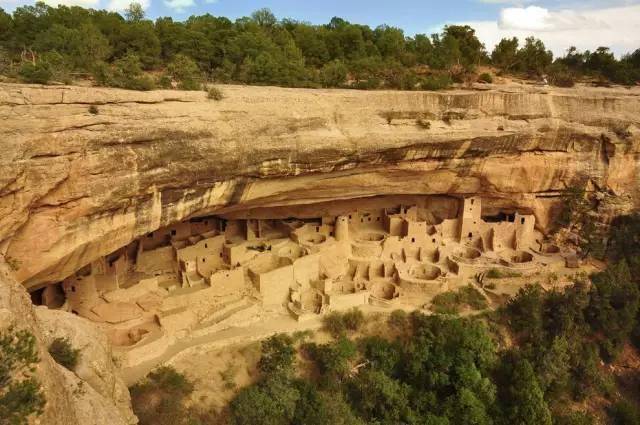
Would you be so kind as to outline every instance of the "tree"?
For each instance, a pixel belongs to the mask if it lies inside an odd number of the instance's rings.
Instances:
[[[270,9],[266,8],[262,8],[253,12],[251,16],[252,20],[256,22],[259,26],[266,27],[273,27],[277,23],[277,19]]]
[[[467,25],[462,26],[458,25],[449,25],[444,28],[442,39],[443,45],[448,48],[450,57],[454,62],[449,64],[456,64],[461,65],[467,69],[470,69],[478,65],[486,56],[486,52],[484,46],[475,35],[475,30]]]
[[[381,371],[368,368],[360,371],[350,386],[349,395],[352,404],[356,410],[369,423],[376,422],[393,424],[405,422],[405,418],[410,415],[408,403],[409,386],[391,378]]]
[[[539,425],[552,425],[551,415],[533,369],[529,361],[520,357],[513,353],[507,353],[500,366],[499,391],[499,399],[502,404],[504,424]]]
[[[258,366],[261,372],[266,376],[277,374],[289,375],[292,371],[295,355],[295,351],[292,338],[288,335],[284,334],[276,334],[262,342],[262,355],[259,361]]]
[[[144,9],[141,4],[136,2],[131,2],[127,8],[124,13],[127,20],[131,22],[139,22],[145,19],[145,13]]]
[[[517,55],[518,59],[519,69],[531,75],[542,75],[551,64],[553,59],[553,55],[551,51],[547,50],[543,42],[540,40],[533,37],[527,37],[525,40],[525,45],[519,50]]]
[[[491,55],[491,59],[494,65],[507,72],[513,70],[518,64],[519,59],[517,54],[518,50],[518,43],[519,45],[518,38],[514,37],[510,39],[506,38],[501,39],[499,43],[495,47]]]
[[[279,375],[274,375],[257,384],[247,387],[240,391],[230,404],[231,418],[231,423],[235,425],[286,425],[291,423],[296,411],[296,405],[300,397],[300,393],[291,383],[288,379]]]
[[[202,86],[202,75],[196,63],[190,58],[181,54],[177,54],[169,64],[167,70],[172,77],[179,82],[179,88],[185,90],[200,90]]]
[[[324,87],[339,87],[346,82],[348,70],[344,63],[338,60],[331,62],[324,65],[321,71],[321,77]]]

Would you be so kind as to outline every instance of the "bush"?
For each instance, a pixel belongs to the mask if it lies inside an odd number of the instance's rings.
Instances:
[[[88,109],[88,112],[93,115],[95,115],[99,114],[99,111],[97,106],[95,105],[90,105]]]
[[[493,78],[491,74],[487,73],[483,73],[479,75],[478,80],[479,82],[488,83],[493,83]]]
[[[55,361],[59,364],[70,370],[74,370],[78,362],[80,350],[73,348],[67,338],[56,338],[50,345],[48,351]]]
[[[29,332],[24,330],[18,331],[12,328],[0,333],[0,424],[25,425],[31,422],[31,415],[37,416],[42,414],[45,403],[45,399],[38,381],[32,374],[35,366],[39,361],[35,337]]]
[[[208,99],[219,101],[223,99],[224,97],[223,93],[219,88],[215,87],[209,87],[207,91],[207,95]]]
[[[437,313],[446,314],[458,314],[465,305],[474,310],[481,310],[487,308],[487,302],[483,295],[474,287],[471,285],[461,288],[457,291],[450,291],[436,295],[432,301],[433,310]]]
[[[113,68],[103,63],[97,64],[93,71],[94,78],[99,85],[116,87],[133,90],[139,90],[144,91],[151,90],[156,87],[153,79],[142,71],[142,67],[139,57],[133,54],[127,54],[127,55],[115,61]]]
[[[450,87],[452,83],[452,81],[450,77],[446,75],[431,75],[421,80],[420,85],[421,89],[426,90],[433,91],[442,90],[446,89]]]
[[[46,62],[40,61],[35,64],[31,62],[27,62],[23,63],[19,69],[18,74],[21,80],[26,83],[45,84],[49,83],[52,78],[53,73],[52,72],[49,65]]]
[[[323,318],[323,329],[335,338],[338,338],[346,332],[346,326],[343,320],[342,314],[339,312],[331,312]]]
[[[338,60],[331,62],[324,65],[321,71],[321,79],[324,87],[340,87],[346,82],[348,70],[344,63]]]
[[[550,84],[559,87],[573,87],[575,84],[575,77],[574,73],[570,71],[568,67],[559,63],[554,63],[551,67],[548,75]]]
[[[344,313],[342,319],[346,328],[352,331],[358,331],[364,323],[365,320],[364,315],[359,309],[354,308]]]
[[[614,425],[635,425],[640,424],[640,410],[637,405],[625,400],[621,400],[611,406],[609,413],[610,416]]]
[[[390,327],[397,331],[405,331],[409,324],[408,315],[406,311],[402,310],[393,310],[388,320],[388,323]]]
[[[187,56],[178,53],[169,64],[167,68],[168,72],[178,83],[178,88],[185,90],[200,90],[202,85],[202,74],[194,60]]]
[[[133,410],[139,420],[140,425],[192,425],[195,414],[184,406],[184,401],[194,390],[193,384],[183,375],[177,372],[173,367],[161,367],[150,373],[146,379],[130,388]]]
[[[260,370],[264,375],[281,374],[287,375],[291,373],[293,369],[293,364],[295,356],[295,350],[293,346],[293,340],[289,335],[283,334],[277,334],[261,342],[262,351],[262,355],[259,361],[258,366]]]

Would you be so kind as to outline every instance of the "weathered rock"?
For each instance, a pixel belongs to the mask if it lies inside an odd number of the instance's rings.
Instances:
[[[559,192],[578,182],[589,182],[600,190],[615,194],[616,204],[606,210],[611,214],[637,207],[640,200],[638,178],[640,103],[639,89],[566,89],[507,87],[500,90],[432,93],[418,92],[311,90],[225,86],[223,101],[208,100],[204,92],[157,91],[148,93],[75,87],[48,87],[0,84],[0,135],[4,147],[0,165],[0,250],[15,269],[17,278],[29,288],[59,280],[86,264],[159,227],[195,214],[231,213],[238,210],[394,194],[481,194],[486,205],[519,207],[533,211],[542,230],[547,229],[560,203]],[[88,113],[89,104],[98,105],[98,114]]]
[[[45,337],[41,323],[23,286],[16,281],[4,262],[0,259],[0,330],[12,328],[29,330],[36,338],[40,361],[36,367],[35,373],[46,401],[43,414],[33,418],[33,423],[46,424],[83,425],[123,425],[138,422],[129,409],[128,415],[123,414],[123,404],[119,411],[110,395],[106,397],[94,390],[93,386],[56,363],[49,354],[47,349],[49,338]],[[114,379],[103,376],[103,383],[113,382],[116,386]],[[121,387],[112,391],[121,395]],[[65,328],[71,326],[64,324]]]
[[[44,307],[35,308],[37,318],[43,331],[44,340],[47,347],[56,338],[66,338],[74,349],[80,350],[78,363],[74,371],[77,376],[88,386],[101,396],[117,407],[119,411],[120,422],[133,423],[138,422],[132,410],[129,392],[113,361],[113,354],[111,345],[106,336],[96,325],[88,320],[61,310],[51,310]]]

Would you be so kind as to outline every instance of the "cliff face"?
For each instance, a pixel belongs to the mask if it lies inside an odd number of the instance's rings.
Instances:
[[[525,208],[535,213],[541,230],[546,230],[560,202],[558,192],[581,181],[593,189],[609,193],[606,210],[609,215],[640,206],[639,162],[640,90],[566,89],[507,87],[492,90],[437,93],[335,91],[223,86],[225,100],[208,100],[203,92],[158,91],[145,93],[110,89],[0,85],[0,137],[4,152],[0,159],[0,251],[14,269],[17,279],[29,287],[60,280],[91,261],[122,246],[141,235],[194,214],[229,213],[264,207],[302,204],[392,194],[482,194],[488,206]],[[90,113],[89,105],[97,105],[97,114]]]

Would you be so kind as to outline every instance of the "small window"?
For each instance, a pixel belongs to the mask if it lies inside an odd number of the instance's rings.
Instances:
[[[220,259],[221,258],[223,257],[223,253],[221,251],[219,254]]]
[[[473,205],[475,200],[473,199],[472,198],[470,202],[471,204],[472,205]]]
[[[412,238],[411,241],[413,243],[415,243],[415,238]]]
[[[204,263],[205,262],[205,258],[202,258],[202,262]]]
[[[471,232],[469,232],[468,237],[471,238],[473,237],[473,233]]]
[[[75,286],[71,286],[71,290],[72,292],[76,292],[76,290]]]
[[[525,224],[525,219],[523,216],[521,219],[521,224]]]
[[[371,216],[370,218],[369,216],[368,221],[371,222],[372,220]]]
[[[364,220],[363,217],[362,219],[361,217],[361,224]]]
[[[320,227],[316,227],[316,231],[317,233],[320,232]]]
[[[380,221],[380,217],[376,217],[376,221]]]
[[[72,310],[72,314],[79,315],[79,314],[76,310]]]
[[[148,238],[153,238],[153,233],[150,233],[148,234],[147,235]]]
[[[436,243],[436,239],[434,237],[432,240],[432,243]]]
[[[205,219],[204,224],[207,225],[208,223],[207,219],[206,221]]]
[[[328,234],[332,237],[334,236],[334,232],[332,231]]]
[[[352,215],[349,215],[348,218],[351,219],[352,219]]]
[[[206,242],[205,244],[205,248],[208,248],[208,244]]]
[[[172,231],[171,229],[171,235],[174,236],[178,233],[177,232],[174,228]]]

